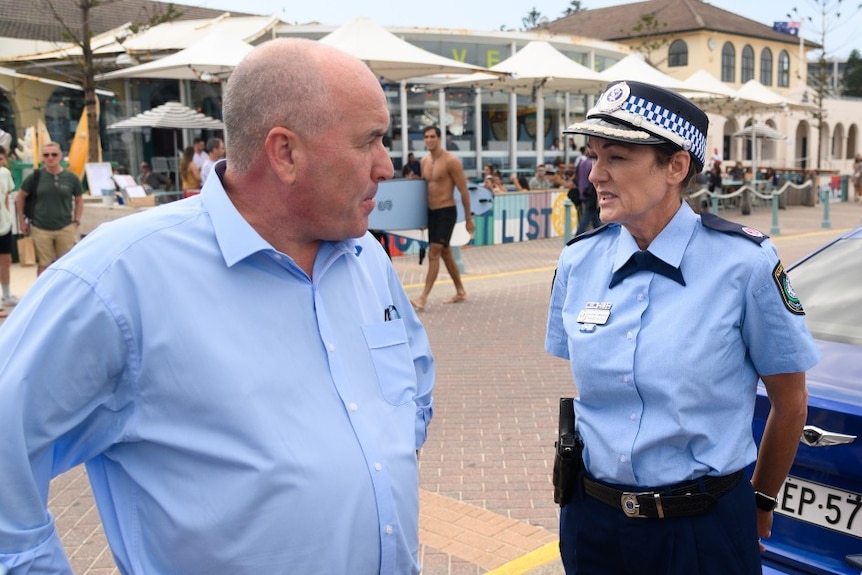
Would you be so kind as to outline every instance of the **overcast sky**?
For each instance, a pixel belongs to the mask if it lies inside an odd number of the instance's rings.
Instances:
[[[566,0],[529,0],[522,2],[507,0],[301,0],[174,0],[176,3],[270,15],[276,14],[287,22],[296,23],[318,22],[329,25],[340,25],[355,17],[362,16],[367,17],[384,26],[422,26],[481,30],[517,29],[522,27],[522,20],[533,7],[544,16],[552,20],[558,18],[570,3]],[[787,14],[795,6],[803,16],[814,17],[815,23],[820,21],[818,7],[813,0],[766,1],[762,0],[715,0],[710,4],[771,26],[774,21],[788,21]],[[829,27],[826,46],[829,53],[844,59],[854,48],[862,52],[862,13],[855,11],[856,0],[845,0],[839,4],[847,11],[840,20],[832,18],[833,25]],[[630,3],[623,0],[582,0],[582,7],[590,9]],[[803,37],[819,43],[822,32],[820,28],[804,22]],[[822,0],[829,6],[838,5],[838,0]]]

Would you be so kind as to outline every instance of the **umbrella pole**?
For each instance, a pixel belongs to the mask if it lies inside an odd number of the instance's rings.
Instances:
[[[177,166],[177,170],[175,174],[175,184],[177,192],[181,192],[181,180],[179,168],[179,162],[177,159],[177,129],[173,130],[174,138],[174,160]]]
[[[536,166],[544,165],[544,104],[543,89],[541,85],[536,90],[536,132],[535,136],[536,140]]]

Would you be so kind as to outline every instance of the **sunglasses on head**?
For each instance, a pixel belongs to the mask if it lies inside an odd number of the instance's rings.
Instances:
[[[43,153],[43,157],[56,157],[60,155],[59,153]]]

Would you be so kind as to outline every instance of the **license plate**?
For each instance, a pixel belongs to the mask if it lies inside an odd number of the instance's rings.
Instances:
[[[777,498],[778,504],[774,512],[826,528],[844,533],[862,539],[862,495],[794,477],[788,476]]]

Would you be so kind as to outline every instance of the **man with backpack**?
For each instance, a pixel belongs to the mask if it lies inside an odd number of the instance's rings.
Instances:
[[[20,233],[32,235],[37,261],[37,275],[41,274],[49,265],[70,251],[79,238],[78,229],[84,206],[83,191],[80,180],[75,174],[64,169],[61,164],[62,154],[60,145],[54,142],[49,142],[42,147],[44,167],[35,171],[23,181],[16,197],[16,208]]]

